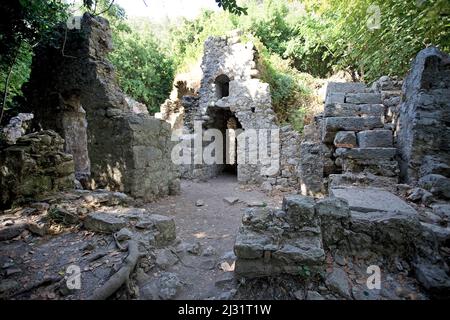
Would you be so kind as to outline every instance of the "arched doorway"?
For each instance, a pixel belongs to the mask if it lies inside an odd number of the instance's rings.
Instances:
[[[237,136],[242,128],[242,126],[233,112],[228,108],[210,107],[208,110],[208,114],[211,120],[208,126],[208,130],[210,128],[218,129],[222,133],[223,141],[223,159],[222,164],[217,166],[217,174],[224,173],[237,175]],[[227,130],[235,130],[235,135],[229,137],[233,140],[228,142]]]

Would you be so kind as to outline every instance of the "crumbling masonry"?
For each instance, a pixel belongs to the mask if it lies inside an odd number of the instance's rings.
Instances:
[[[118,87],[112,65],[106,59],[107,53],[112,49],[111,32],[107,20],[85,14],[81,21],[81,29],[68,30],[62,25],[56,32],[54,41],[37,48],[33,61],[31,79],[24,89],[28,108],[35,113],[36,124],[45,129],[53,129],[65,139],[65,151],[73,155],[76,177],[86,187],[107,189],[126,192],[135,197],[145,200],[153,200],[158,197],[177,193],[179,189],[178,173],[170,158],[172,147],[170,127],[167,123],[149,116],[146,110],[126,97]]]
[[[449,161],[450,62],[449,56],[431,47],[420,52],[414,62],[401,90],[401,82],[383,76],[369,88],[364,83],[330,83],[327,89],[324,113],[316,117],[314,123],[306,127],[300,150],[299,176],[301,196],[285,196],[282,209],[249,209],[244,216],[235,244],[236,272],[247,277],[260,277],[283,273],[302,275],[307,270],[321,273],[325,267],[325,255],[363,258],[369,264],[382,260],[385,270],[398,269],[400,259],[430,294],[448,298],[450,291],[450,280],[447,250],[450,237],[448,222],[450,216],[449,193],[450,188]],[[431,209],[414,208],[400,197],[419,203]],[[340,291],[341,296],[351,298],[350,293]]]
[[[184,132],[180,139],[190,148],[194,148],[194,123],[198,123],[203,130],[212,129],[219,129],[225,138],[226,129],[241,129],[244,134],[250,130],[266,129],[279,131],[276,136],[269,138],[269,142],[280,143],[279,154],[274,150],[273,157],[281,163],[277,171],[269,173],[261,169],[268,166],[259,159],[256,163],[240,163],[235,167],[224,164],[195,164],[193,156],[190,164],[181,166],[182,174],[184,178],[205,180],[216,176],[226,169],[236,170],[239,183],[249,183],[264,184],[265,190],[271,190],[275,187],[281,188],[298,187],[298,179],[299,147],[300,135],[288,126],[280,128],[277,124],[276,117],[271,105],[271,98],[269,85],[258,79],[259,75],[257,68],[257,52],[252,43],[241,43],[239,33],[236,32],[226,37],[209,37],[204,44],[204,54],[201,66],[203,73],[197,96],[188,94],[181,99],[182,108],[176,108],[170,110],[169,106],[176,104],[165,103],[158,116],[172,123],[176,129],[181,129],[174,124],[179,122],[177,115],[182,115]],[[249,152],[249,148],[257,148],[257,143],[250,142],[237,151],[242,157]],[[206,147],[211,142],[206,142],[202,145]]]

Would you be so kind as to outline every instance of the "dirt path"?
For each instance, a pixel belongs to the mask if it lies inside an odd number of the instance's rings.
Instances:
[[[179,252],[182,262],[166,268],[166,271],[176,273],[184,285],[176,299],[208,299],[225,297],[233,285],[232,272],[225,273],[219,267],[222,262],[227,261],[230,265],[234,261],[233,248],[235,238],[241,222],[242,215],[249,202],[256,202],[263,203],[269,206],[279,206],[278,201],[270,198],[262,192],[248,189],[239,185],[235,176],[221,176],[206,182],[183,181],[181,195],[164,199],[156,203],[148,205],[147,208],[154,212],[174,217],[177,230],[177,236],[181,242],[179,248],[199,243],[202,249],[198,255],[189,253]],[[225,202],[224,197],[234,197],[239,198],[238,202],[232,205]],[[197,201],[204,202],[202,206],[197,205]]]

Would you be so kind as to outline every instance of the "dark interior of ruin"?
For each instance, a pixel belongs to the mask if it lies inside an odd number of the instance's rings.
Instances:
[[[227,129],[242,129],[242,126],[237,118],[232,111],[228,108],[212,107],[208,109],[208,114],[210,115],[212,123],[210,127],[212,129],[217,129],[221,131],[223,137],[226,137]],[[236,137],[234,137],[234,142],[228,143],[228,142],[223,144],[223,157],[222,161],[223,165],[223,173],[237,175],[237,148]],[[227,152],[228,148],[234,148],[234,152],[230,152],[230,155],[235,159],[227,159]]]
[[[218,99],[229,96],[229,84],[230,80],[228,76],[223,74],[221,75],[220,75],[215,79],[216,91],[216,95]]]

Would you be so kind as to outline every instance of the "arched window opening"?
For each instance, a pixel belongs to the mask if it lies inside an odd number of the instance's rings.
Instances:
[[[229,96],[229,84],[230,80],[229,77],[223,74],[221,75],[220,75],[215,79],[216,97],[219,99]]]

